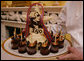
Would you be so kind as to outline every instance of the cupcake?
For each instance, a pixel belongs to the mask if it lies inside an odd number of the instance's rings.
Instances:
[[[18,43],[13,43],[11,48],[14,50],[18,49]]]
[[[18,44],[21,40],[21,36],[19,35],[18,34],[16,39],[18,42]]]
[[[63,48],[64,46],[64,37],[61,35],[58,42],[59,44],[59,48]]]
[[[57,53],[59,48],[57,47],[59,46],[57,42],[56,43],[54,42],[51,43],[50,52],[53,53]]]
[[[18,48],[18,52],[21,53],[25,53],[26,51],[26,43],[27,43],[25,38],[23,38],[22,41],[19,42]]]
[[[12,37],[12,39],[11,43],[12,47],[11,48],[15,50],[18,49],[18,45],[20,41],[19,37],[15,36],[16,37]]]
[[[28,40],[27,45],[26,50],[27,48],[27,53],[30,55],[34,55],[37,51],[36,47],[37,45],[37,41],[33,42],[35,43],[30,43]]]
[[[11,44],[15,43],[19,43],[21,38],[21,36],[19,35],[15,35],[15,37],[12,37],[12,39]]]
[[[48,55],[50,52],[48,42],[44,42],[46,43],[42,43],[40,50],[40,53],[43,55]]]
[[[16,37],[12,37],[11,40],[12,38],[11,44],[15,43],[16,41]]]

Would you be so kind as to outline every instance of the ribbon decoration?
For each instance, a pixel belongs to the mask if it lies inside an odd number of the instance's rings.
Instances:
[[[32,7],[33,6],[37,4],[41,6],[42,8],[42,13],[40,17],[40,21],[42,25],[42,27],[44,31],[44,33],[49,42],[51,42],[52,38],[50,34],[45,26],[43,22],[44,13],[44,9],[42,5],[38,3],[35,3],[31,5],[30,6],[28,9],[26,22],[25,33],[25,37],[28,37],[29,35],[29,26],[30,20],[29,15],[31,11],[30,11]]]

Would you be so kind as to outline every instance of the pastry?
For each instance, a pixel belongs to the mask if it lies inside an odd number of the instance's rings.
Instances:
[[[40,53],[43,55],[48,55],[50,52],[48,42],[44,42],[46,43],[42,43],[40,50]]]
[[[61,35],[58,42],[59,44],[59,48],[63,48],[64,46],[64,37]]]
[[[50,52],[53,53],[57,53],[59,49],[58,46],[59,46],[58,43],[52,42],[51,45]]]
[[[16,37],[12,37],[12,42],[11,40],[12,48],[13,49],[15,50],[18,49],[18,45],[20,41],[20,39],[17,35]]]
[[[36,48],[37,44],[37,41],[33,42],[35,43],[30,43],[28,40],[27,44],[27,48],[26,46],[27,52],[29,55],[33,55],[37,52]]]
[[[20,41],[18,48],[18,52],[21,53],[25,53],[26,51],[26,39],[22,39],[22,41]]]

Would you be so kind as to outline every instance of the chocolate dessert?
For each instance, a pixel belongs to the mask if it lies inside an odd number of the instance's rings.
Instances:
[[[27,48],[25,49],[27,49],[27,53],[30,55],[33,55],[38,51],[36,50],[37,42],[36,40],[34,43],[30,43],[28,40],[27,44]]]
[[[46,43],[42,43],[40,50],[40,53],[43,55],[48,55],[50,52],[48,42],[44,42]]]
[[[15,50],[18,49],[18,45],[20,41],[20,38],[17,36],[13,37],[12,38],[12,42],[11,40],[12,47],[11,48]]]
[[[21,40],[18,47],[18,52],[21,53],[25,53],[26,51],[26,39],[25,38]]]
[[[64,46],[64,37],[62,36],[61,35],[58,42],[59,44],[59,48],[63,48]]]
[[[52,42],[51,45],[50,52],[53,53],[57,53],[58,51],[58,45],[59,47],[58,43]]]

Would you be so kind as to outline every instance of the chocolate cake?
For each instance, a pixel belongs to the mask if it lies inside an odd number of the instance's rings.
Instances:
[[[20,41],[21,36],[17,35],[14,37],[12,37],[12,39],[11,44],[15,43],[19,43]]]
[[[18,44],[14,43],[14,45],[13,43],[11,48],[14,50],[18,49]]]
[[[58,43],[52,42],[51,45],[50,52],[53,53],[57,53],[59,48],[57,47],[59,46]]]
[[[63,36],[61,36],[58,42],[59,44],[59,48],[63,48],[64,46],[64,40],[65,40]]]
[[[48,55],[50,52],[48,42],[44,43],[43,42],[40,49],[40,53],[43,55]]]
[[[12,47],[11,48],[15,50],[18,49],[18,45],[20,41],[20,38],[17,36],[13,37],[12,38],[12,42],[11,40]]]
[[[30,43],[28,40],[27,44],[27,48],[26,46],[27,52],[29,55],[33,55],[37,52],[36,48],[37,44],[37,41],[33,42],[35,43]]]
[[[26,51],[26,39],[22,39],[22,41],[20,41],[18,48],[18,52],[21,53],[25,53]]]

